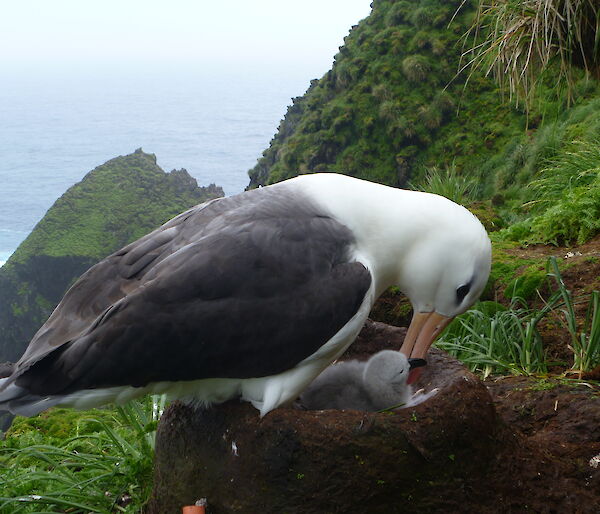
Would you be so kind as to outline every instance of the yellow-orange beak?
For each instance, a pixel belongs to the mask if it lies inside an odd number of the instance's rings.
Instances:
[[[431,345],[453,318],[444,316],[434,312],[420,313],[422,312],[415,312],[412,319],[403,344],[400,351],[405,354],[411,363],[411,369],[409,373],[408,383],[414,383],[419,377],[422,370],[422,366],[426,365],[425,358]]]

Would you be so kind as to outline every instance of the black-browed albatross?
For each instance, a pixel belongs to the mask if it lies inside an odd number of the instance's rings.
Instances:
[[[29,417],[55,405],[87,408],[114,401],[119,403],[147,393],[162,393],[207,405],[238,397],[252,403],[262,415],[294,399],[330,363],[339,357],[356,337],[377,297],[393,284],[409,297],[415,313],[401,351],[421,364],[433,340],[454,316],[465,311],[481,294],[490,272],[491,244],[482,224],[466,209],[442,197],[426,193],[401,190],[337,174],[311,174],[196,206],[94,265],[69,290],[45,324],[38,330],[10,376],[0,380],[0,408]]]

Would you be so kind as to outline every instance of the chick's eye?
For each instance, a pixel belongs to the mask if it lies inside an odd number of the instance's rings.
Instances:
[[[460,304],[464,299],[469,292],[470,290],[470,284],[466,284],[459,287],[456,291],[457,303]]]

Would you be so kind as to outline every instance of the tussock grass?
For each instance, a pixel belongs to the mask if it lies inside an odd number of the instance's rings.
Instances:
[[[584,372],[589,371],[600,365],[600,291],[593,291],[590,296],[579,300],[588,302],[586,313],[583,323],[578,324],[574,306],[578,303],[573,297],[571,291],[567,289],[562,279],[556,258],[552,257],[548,260],[549,276],[555,279],[558,289],[557,294],[563,302],[553,309],[559,313],[559,318],[567,329],[571,338],[569,349],[573,352],[574,360],[572,370],[578,374],[580,379]]]
[[[600,291],[593,291],[590,295],[575,299],[564,283],[556,258],[552,257],[547,260],[547,276],[555,285],[554,291],[541,309],[531,309],[522,298],[514,295],[508,308],[494,302],[481,302],[455,319],[437,341],[436,345],[462,361],[473,371],[481,373],[486,377],[493,373],[507,373],[520,375],[547,373],[549,363],[538,328],[539,322],[551,313],[561,321],[571,336],[569,348],[573,354],[573,364],[571,370],[581,377],[584,372],[590,371],[600,365]],[[579,324],[576,315],[576,304],[587,302],[586,317]]]
[[[554,203],[564,197],[565,193],[572,193],[578,188],[584,187],[588,188],[597,184],[600,173],[600,141],[594,141],[580,142],[576,141],[570,145],[571,149],[550,161],[547,166],[542,169],[538,178],[529,184],[537,194],[537,198],[528,204],[542,207]]]
[[[538,311],[528,308],[525,300],[515,297],[508,309],[494,302],[483,302],[476,304],[474,308],[454,320],[436,343],[438,347],[446,351],[463,362],[473,371],[481,372],[485,378],[492,373],[509,373],[519,375],[528,375],[547,372],[547,362],[540,334],[537,329],[538,322],[546,315],[550,308]]]
[[[71,437],[42,437],[35,431],[22,430],[8,436],[0,445],[0,472],[2,476],[2,487],[0,491],[0,512],[21,513],[43,512],[96,513],[121,512],[139,512],[150,492],[150,488],[156,424],[164,406],[164,398],[150,397],[116,409],[112,416],[107,416],[105,411],[96,419],[88,417],[79,420]]]
[[[534,197],[523,205],[533,213],[529,218],[517,223],[506,231],[506,238],[535,243],[568,244],[574,241],[580,244],[588,240],[600,231],[600,142],[596,141],[572,142],[569,150],[550,160],[529,187]]]
[[[471,47],[462,56],[468,60],[465,68],[481,69],[487,74],[492,73],[502,88],[508,90],[513,97],[525,100],[526,107],[530,105],[537,87],[545,78],[546,72],[552,72],[551,80],[559,92],[566,90],[566,99],[572,103],[574,86],[578,76],[577,69],[583,69],[589,74],[598,75],[598,51],[600,40],[600,6],[592,0],[493,0],[489,2],[480,2],[474,24],[465,37],[472,40]]]
[[[410,189],[420,190],[446,197],[458,204],[465,205],[471,202],[476,198],[478,191],[478,187],[477,183],[473,178],[458,174],[457,167],[453,164],[443,169],[436,167],[426,168],[424,179],[419,182],[410,184]]]

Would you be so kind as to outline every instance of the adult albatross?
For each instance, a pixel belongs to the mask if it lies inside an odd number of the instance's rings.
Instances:
[[[148,393],[163,393],[208,405],[240,396],[260,410],[261,416],[294,398],[354,341],[378,295],[393,284],[409,297],[415,313],[401,351],[421,365],[433,340],[454,316],[465,311],[479,296],[490,274],[491,244],[482,224],[466,209],[438,195],[397,189],[337,174],[312,174],[196,206],[101,261],[79,278],[32,340],[10,376],[0,380],[0,408],[30,417],[54,405],[87,408],[111,401],[121,402]]]

